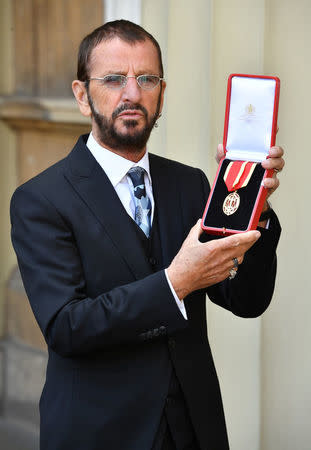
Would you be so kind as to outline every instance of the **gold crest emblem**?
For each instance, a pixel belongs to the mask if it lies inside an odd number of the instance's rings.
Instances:
[[[240,203],[240,198],[239,194],[235,191],[235,192],[230,193],[225,199],[223,203],[223,211],[227,216],[231,215],[235,213],[239,207]]]
[[[256,111],[256,107],[253,104],[249,103],[244,108],[244,112],[239,117],[239,119],[245,121],[249,122],[252,121],[257,120],[259,119],[258,114]],[[241,106],[241,108],[241,113],[243,110]]]
[[[253,115],[255,112],[255,108],[252,104],[248,104],[245,109],[247,114],[249,115]]]

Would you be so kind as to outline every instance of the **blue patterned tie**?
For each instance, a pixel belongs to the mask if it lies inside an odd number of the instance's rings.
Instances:
[[[142,167],[135,166],[128,171],[128,175],[133,184],[135,207],[135,221],[139,227],[140,227],[147,237],[149,237],[151,226],[151,202],[149,198],[146,193],[145,185],[144,180],[144,175],[145,171]]]

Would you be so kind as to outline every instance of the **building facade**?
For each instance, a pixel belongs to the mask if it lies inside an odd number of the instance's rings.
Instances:
[[[309,123],[311,96],[308,86],[311,72],[310,46],[311,42],[311,4],[309,0],[186,0],[116,0],[112,1],[94,0],[0,0],[0,45],[1,65],[0,88],[0,201],[1,213],[0,230],[0,442],[8,442],[6,450],[38,448],[38,402],[45,374],[46,347],[31,311],[22,285],[10,239],[9,206],[10,197],[17,186],[67,154],[78,136],[91,128],[88,121],[80,115],[71,92],[71,81],[75,76],[77,47],[82,37],[107,19],[126,18],[139,22],[157,38],[162,48],[167,84],[167,97],[159,128],[154,130],[149,147],[150,151],[202,168],[212,180],[216,171],[215,153],[217,145],[222,139],[227,76],[232,72],[277,75],[281,80],[278,144],[285,146],[287,166],[281,176],[281,187],[271,200],[282,224],[283,232],[278,252],[278,273],[276,289],[272,304],[262,318],[249,320],[235,317],[208,302],[208,330],[222,389],[231,450],[307,450],[310,446],[311,434],[308,421],[311,414],[311,362],[308,345],[311,340],[310,278],[311,248],[307,233],[308,221],[311,217],[309,205]]]

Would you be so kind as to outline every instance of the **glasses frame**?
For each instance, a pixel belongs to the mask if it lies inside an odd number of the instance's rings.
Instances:
[[[121,76],[124,81],[124,83],[119,87],[107,87],[108,89],[115,90],[119,90],[123,89],[126,85],[129,78],[135,78],[138,86],[142,89],[147,91],[151,91],[157,87],[160,83],[162,81],[164,81],[164,78],[153,74],[143,74],[136,76],[127,76],[119,74],[115,74],[111,73],[112,74],[108,74],[103,77],[91,77],[85,82],[88,82],[92,80],[104,81],[107,77],[114,76]],[[140,85],[139,80],[140,77],[144,77],[146,76],[150,76],[158,78],[158,83],[153,87],[149,89]]]

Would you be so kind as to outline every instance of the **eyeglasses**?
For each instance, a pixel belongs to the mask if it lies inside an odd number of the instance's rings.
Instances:
[[[137,82],[138,86],[145,90],[151,90],[155,88],[159,85],[160,81],[165,79],[154,75],[145,74],[137,76],[128,76],[117,74],[109,74],[101,78],[97,77],[89,78],[89,80],[95,80],[100,81],[100,83],[104,88],[119,90],[125,87],[129,78],[135,78]]]

